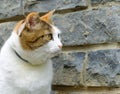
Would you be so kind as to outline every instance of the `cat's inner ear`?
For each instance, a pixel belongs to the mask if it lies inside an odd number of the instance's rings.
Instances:
[[[55,11],[55,9],[51,11],[39,18],[42,20],[48,23],[48,24],[52,24],[51,17],[52,19],[53,14]]]
[[[40,22],[41,24],[41,22],[39,18],[39,13],[33,12],[34,13],[30,13],[26,18],[26,26],[31,30],[36,30],[41,28]]]

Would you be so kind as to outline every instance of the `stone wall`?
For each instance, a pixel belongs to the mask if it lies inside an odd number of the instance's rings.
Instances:
[[[16,23],[20,20],[23,19],[26,14],[32,11],[37,11],[42,15],[52,9],[57,9],[53,17],[53,21],[55,25],[56,25],[61,29],[62,33],[61,38],[62,36],[62,42],[64,45],[62,53],[57,56],[53,58],[54,66],[54,72],[55,72],[53,84],[53,90],[55,94],[120,94],[120,0],[1,0],[0,3],[1,4],[0,9],[0,48],[7,39]]]

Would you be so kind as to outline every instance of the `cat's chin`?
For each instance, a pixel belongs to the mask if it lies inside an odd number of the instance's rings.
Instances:
[[[56,56],[61,53],[61,50],[60,49],[55,51],[50,52],[50,56],[51,58],[55,56]]]

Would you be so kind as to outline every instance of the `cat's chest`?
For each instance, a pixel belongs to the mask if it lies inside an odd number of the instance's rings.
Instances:
[[[24,88],[28,88],[32,87],[36,88],[38,87],[47,85],[51,83],[53,74],[52,67],[52,66],[51,62],[38,66],[37,65],[35,66],[31,66],[28,64],[22,64],[14,66],[14,67],[9,65],[9,69],[7,69],[5,68],[6,71],[5,72],[6,80],[11,84],[12,84],[17,87]]]

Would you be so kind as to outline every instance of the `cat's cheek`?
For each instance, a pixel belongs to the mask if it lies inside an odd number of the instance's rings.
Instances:
[[[55,56],[56,55],[60,53],[61,51],[62,50],[58,47],[52,47],[49,49],[49,53],[50,53]]]
[[[52,53],[55,53],[60,51],[59,47],[52,47],[48,50]]]
[[[51,54],[57,53],[61,51],[61,49],[54,41],[50,41],[46,46],[48,53],[53,53]]]

